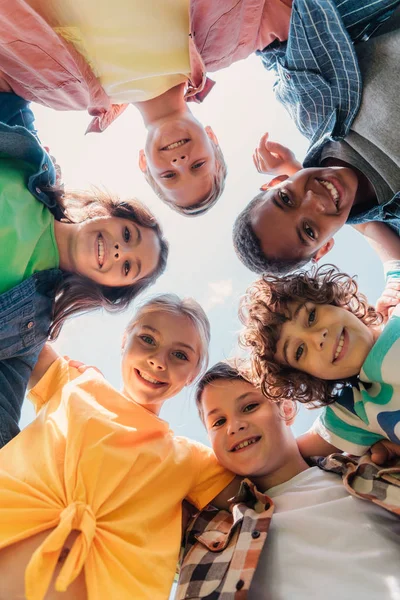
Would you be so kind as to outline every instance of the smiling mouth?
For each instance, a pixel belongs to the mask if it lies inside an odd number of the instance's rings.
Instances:
[[[340,336],[339,340],[334,356],[333,362],[340,358],[343,348],[345,340],[345,335],[344,328]]]
[[[166,151],[175,149],[185,145],[186,144],[191,140],[187,138],[184,139],[180,140],[172,143],[166,146],[161,148],[161,151]]]
[[[97,240],[98,263],[100,269],[103,267],[105,255],[105,249],[104,240],[102,234],[100,233]]]
[[[338,209],[340,194],[338,190],[335,185],[331,182],[323,179],[318,179],[318,181],[329,193],[333,202],[334,202],[336,209]]]
[[[231,452],[236,452],[245,448],[258,442],[261,438],[260,436],[255,436],[257,437],[250,438],[239,443],[234,446],[230,451]]]
[[[167,385],[167,383],[156,379],[143,372],[142,372],[137,369],[135,369],[135,371],[139,377],[141,379],[155,386],[159,387]]]

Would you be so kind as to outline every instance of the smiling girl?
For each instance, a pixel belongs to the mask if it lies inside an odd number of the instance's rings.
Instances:
[[[12,94],[0,94],[0,182],[0,447],[18,433],[18,420],[27,382],[40,351],[48,337],[56,338],[66,318],[100,307],[112,310],[124,309],[136,295],[155,280],[165,269],[168,247],[157,221],[144,205],[135,200],[124,201],[103,192],[72,192],[55,186],[55,169],[50,157],[35,136],[33,115],[25,101]]]
[[[211,449],[187,438],[174,436],[167,423],[158,417],[164,401],[180,392],[205,370],[208,360],[209,324],[205,313],[194,300],[165,294],[154,298],[140,308],[126,329],[123,340],[122,368],[123,390],[119,393],[95,369],[89,368],[82,374],[46,345],[33,374],[31,396],[38,417],[0,452],[0,576],[3,598],[25,597],[29,600],[77,599],[164,600],[168,597],[178,557],[181,535],[182,500],[186,498],[199,509],[212,501],[222,508],[236,488],[232,475],[219,465]]]
[[[312,406],[324,406],[323,411],[310,432],[300,438],[299,443],[303,456],[326,455],[338,449],[361,456],[371,446],[385,437],[396,444],[400,444],[400,382],[399,375],[400,353],[400,311],[398,295],[391,300],[393,312],[385,329],[381,329],[382,317],[358,290],[355,280],[333,268],[325,267],[311,272],[299,272],[283,277],[265,276],[250,288],[242,304],[242,317],[245,327],[242,340],[245,346],[251,349],[254,377],[267,397],[275,401],[287,398]],[[400,243],[397,234],[385,231],[384,246],[375,247],[385,261],[385,273],[388,280],[400,280]],[[370,223],[374,236],[384,224]]]

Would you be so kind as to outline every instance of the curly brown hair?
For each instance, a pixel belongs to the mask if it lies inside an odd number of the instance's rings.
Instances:
[[[349,380],[326,381],[290,367],[279,364],[274,359],[283,324],[292,318],[289,305],[294,302],[310,302],[321,305],[330,304],[350,311],[368,327],[382,323],[382,317],[359,291],[355,279],[340,271],[333,265],[326,265],[309,271],[300,271],[281,277],[266,274],[249,287],[241,301],[239,315],[245,328],[240,337],[240,344],[251,351],[252,377],[253,383],[261,388],[263,394],[271,400],[279,401],[285,398],[307,404],[311,407],[319,407],[333,403],[341,389],[349,384]]]

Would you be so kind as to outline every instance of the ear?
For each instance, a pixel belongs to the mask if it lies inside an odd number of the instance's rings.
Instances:
[[[140,169],[144,174],[147,170],[147,161],[144,150],[142,149],[140,150],[139,151],[139,159],[138,164]]]
[[[280,411],[285,421],[285,424],[288,426],[292,425],[295,419],[297,413],[296,404],[292,400],[286,399],[280,403]]]
[[[214,132],[210,126],[206,126],[205,129],[207,135],[218,147],[219,145],[219,143],[217,138]]]
[[[334,244],[334,240],[335,239],[331,238],[320,248],[319,248],[313,258],[315,262],[317,262],[324,256],[333,248]]]
[[[260,188],[260,191],[266,191],[275,186],[281,183],[289,178],[289,176],[285,174],[283,174],[274,178],[267,183],[262,185]]]

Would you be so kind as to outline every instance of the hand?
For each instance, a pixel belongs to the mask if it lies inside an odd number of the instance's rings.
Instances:
[[[389,279],[386,285],[386,287],[381,296],[378,300],[376,304],[376,310],[382,314],[385,322],[390,318],[393,311],[400,301],[400,280]]]
[[[270,141],[268,140],[268,132],[262,136],[258,147],[253,154],[253,162],[258,172],[271,175],[282,175],[284,174],[289,176],[302,169],[302,165],[297,161],[293,152],[288,148],[276,142]]]
[[[71,359],[67,356],[64,356],[65,359],[71,367],[76,368],[80,373],[84,373],[86,370],[91,368],[95,370],[101,375],[103,376],[103,374],[97,367],[89,365],[87,365],[83,362]]]
[[[396,457],[400,457],[400,445],[385,439],[378,442],[373,445],[370,450],[371,455],[371,459],[376,465],[381,465],[387,462]]]

